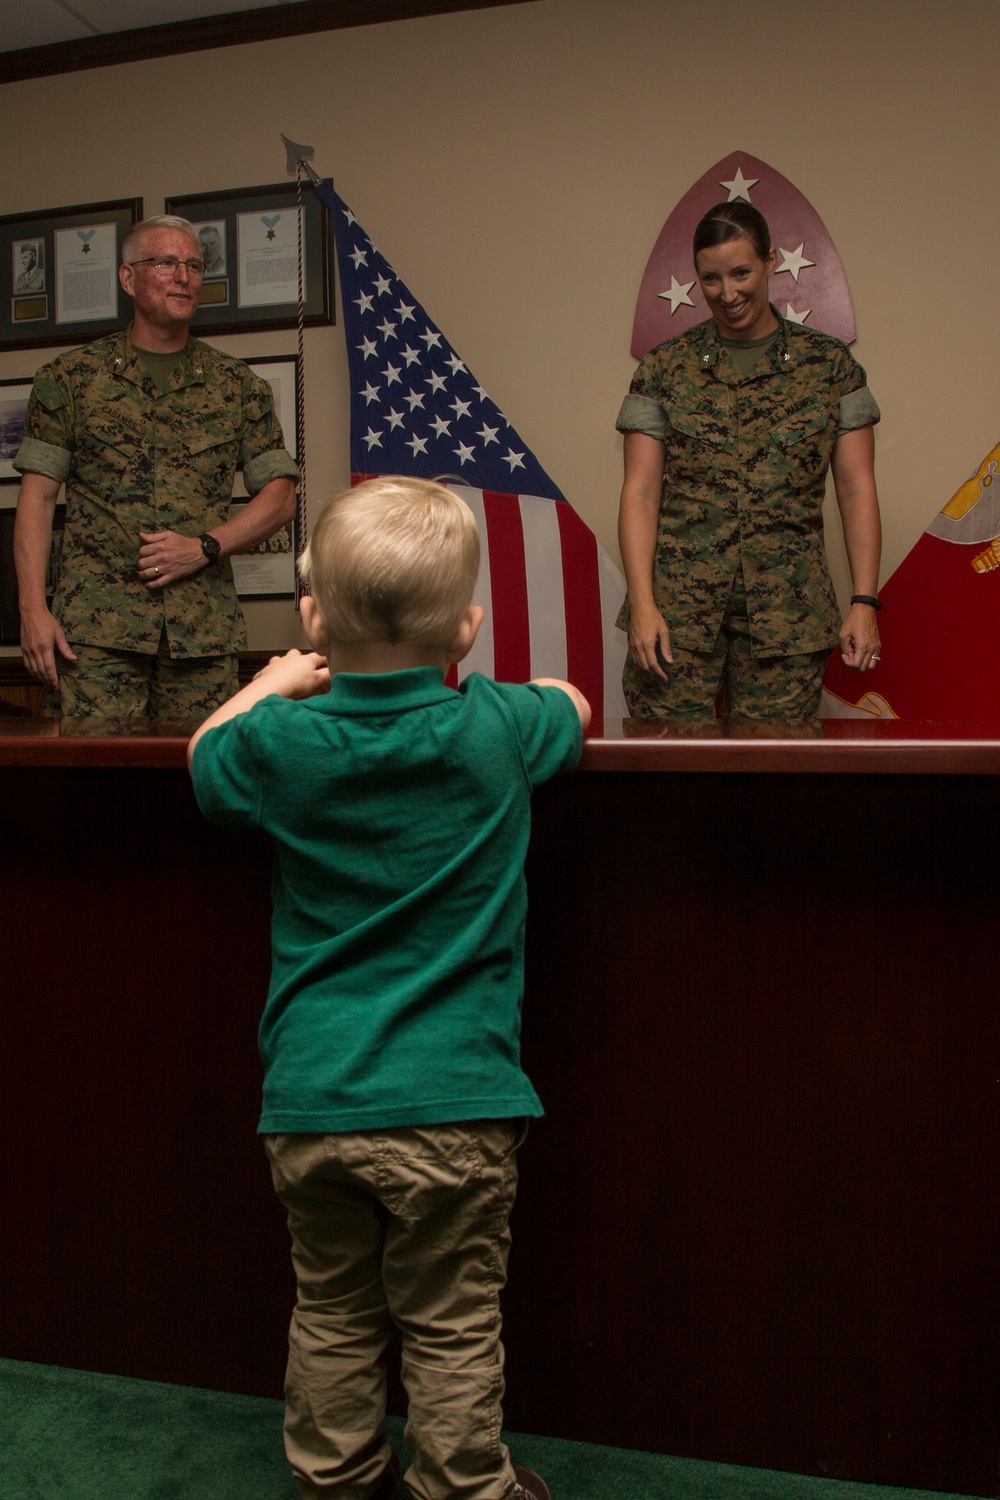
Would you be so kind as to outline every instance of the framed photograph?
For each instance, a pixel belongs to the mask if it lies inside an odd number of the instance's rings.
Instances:
[[[238,597],[248,600],[295,597],[295,560],[298,552],[295,522],[290,522],[273,537],[262,543],[249,553],[233,554],[231,558]],[[299,364],[298,354],[246,359],[250,368],[271,386],[276,414],[282,426],[285,446],[293,458],[297,459],[300,449],[298,398]],[[237,495],[230,513],[236,515],[244,502]]]
[[[130,229],[143,217],[141,197],[0,217],[0,348],[13,349],[84,343],[126,325],[130,316],[130,303],[118,280],[121,248]]]
[[[295,182],[253,188],[229,190],[208,195],[186,195],[166,199],[165,212],[186,218],[193,223],[207,268],[202,291],[191,325],[197,334],[206,335],[293,327],[297,325],[299,209]],[[304,320],[307,327],[333,323],[332,232],[328,211],[308,186],[302,193],[303,284]]]
[[[20,483],[20,475],[13,469],[13,462],[23,438],[26,407],[32,386],[32,380],[16,379],[0,379],[0,484]]]
[[[295,525],[291,520],[275,534],[249,552],[231,555],[231,559],[237,595],[242,599],[253,600],[285,598],[295,598],[295,562],[296,558]],[[239,514],[246,502],[234,501],[230,510],[231,517]]]
[[[246,362],[253,372],[268,382],[271,387],[276,414],[283,430],[285,447],[294,459],[298,459],[300,446],[298,397],[299,383],[299,359],[297,353],[256,359],[247,357]]]
[[[0,499],[0,645],[18,645],[20,641],[20,618],[13,548],[13,539],[16,504],[12,495],[9,501]],[[62,535],[65,523],[65,506],[60,504],[54,511],[52,542],[45,584],[47,601],[51,601],[55,591],[61,559]]]

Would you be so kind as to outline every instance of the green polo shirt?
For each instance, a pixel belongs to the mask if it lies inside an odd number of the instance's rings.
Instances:
[[[429,668],[389,674],[338,674],[328,693],[299,703],[274,695],[202,737],[193,756],[195,794],[206,817],[225,828],[262,828],[274,841],[272,976],[259,1036],[265,1075],[261,1133],[338,1131],[541,1114],[541,1105],[519,1062],[526,891],[524,876],[532,787],[578,762],[583,737],[570,697],[558,689],[498,683],[474,673],[457,691],[444,685],[440,672]]]

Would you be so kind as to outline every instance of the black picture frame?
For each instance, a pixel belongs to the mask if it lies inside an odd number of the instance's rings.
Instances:
[[[122,246],[131,228],[142,219],[143,198],[137,197],[0,216],[0,349],[16,350],[56,345],[75,346],[122,328],[129,321],[131,305],[117,278]]]
[[[295,564],[298,554],[298,518],[293,518],[276,534],[247,553],[233,554],[231,558],[237,595],[240,599],[251,601],[295,598]],[[299,396],[299,355],[293,354],[246,357],[247,366],[271,385],[277,414],[281,422],[286,449],[297,460],[301,447]],[[233,502],[233,510],[244,502],[244,495],[236,495]]]
[[[13,469],[13,460],[24,436],[24,417],[33,382],[31,377],[0,378],[0,484],[19,484],[21,476]]]
[[[191,329],[200,336],[296,327],[298,319],[297,250],[297,183],[281,183],[265,186],[169,197],[164,212],[188,219],[199,230],[214,228],[221,247],[221,270],[205,275],[198,307],[191,321]],[[335,323],[332,258],[333,239],[329,213],[308,185],[302,191],[304,324],[311,327]],[[293,245],[295,254],[293,286],[290,259]],[[207,263],[213,248],[203,245],[203,254]]]

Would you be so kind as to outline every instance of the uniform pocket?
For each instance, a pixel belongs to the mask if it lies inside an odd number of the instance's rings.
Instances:
[[[794,488],[796,476],[804,481],[811,481],[823,473],[829,461],[837,428],[835,417],[818,403],[813,403],[775,424],[771,431],[771,441],[787,462]]]
[[[665,409],[667,427],[664,437],[667,455],[666,478],[695,483],[711,474],[720,464],[728,444],[730,435],[728,426],[711,415],[680,408]]]

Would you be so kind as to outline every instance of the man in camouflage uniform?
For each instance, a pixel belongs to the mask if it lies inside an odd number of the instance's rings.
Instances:
[[[815,713],[828,652],[838,641],[839,614],[824,550],[822,511],[827,473],[836,440],[843,433],[871,425],[880,417],[862,368],[839,341],[781,318],[773,308],[778,331],[737,350],[709,319],[651,351],[639,366],[616,423],[619,431],[655,439],[659,449],[645,451],[663,467],[653,566],[653,598],[668,628],[673,659],[664,678],[628,659],[624,676],[626,698],[634,715],[712,715],[718,685],[726,673],[738,713],[765,718]],[[631,614],[627,600],[618,625],[628,630]]]
[[[25,665],[59,695],[51,710],[65,715],[189,717],[212,711],[237,690],[236,652],[247,643],[228,556],[250,549],[285,525],[294,514],[296,466],[284,446],[269,387],[241,361],[187,336],[201,285],[201,254],[192,228],[183,220],[165,216],[137,225],[125,241],[119,280],[134,304],[132,328],[60,357],[37,372],[26,414],[25,438],[13,465],[23,474],[14,535]],[[50,613],[44,591],[55,503],[64,482],[67,491],[60,574]],[[237,517],[228,520],[233,481],[240,468],[251,500]]]

